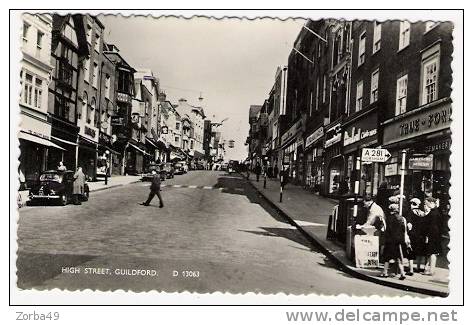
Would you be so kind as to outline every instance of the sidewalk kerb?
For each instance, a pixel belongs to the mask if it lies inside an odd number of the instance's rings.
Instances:
[[[367,281],[386,286],[406,291],[419,293],[433,296],[448,297],[448,292],[439,291],[430,289],[416,287],[411,285],[386,281],[381,278],[379,278],[364,274],[347,265],[321,243],[320,239],[306,231],[306,230],[295,222],[293,218],[275,203],[256,186],[252,181],[247,179],[248,183],[275,209],[292,225],[298,229],[308,240],[318,248],[340,269],[351,276]]]
[[[112,185],[96,189],[88,191],[91,193],[93,192],[97,192],[101,191],[115,188],[120,187],[126,185],[133,184],[141,182],[141,180],[137,180],[129,183],[121,184]]]

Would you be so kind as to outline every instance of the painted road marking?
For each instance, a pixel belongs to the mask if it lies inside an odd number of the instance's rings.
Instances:
[[[164,188],[166,187],[171,188],[179,188],[200,189],[211,190],[226,191],[233,191],[244,192],[244,188],[234,188],[224,187],[204,186],[193,185],[179,184],[162,184],[161,187]],[[151,186],[150,185],[149,183],[145,183],[140,186],[147,187]]]

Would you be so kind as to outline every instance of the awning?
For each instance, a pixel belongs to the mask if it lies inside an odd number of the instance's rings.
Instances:
[[[201,159],[199,158],[204,158],[205,156],[204,154],[198,151],[194,150],[194,158]]]
[[[65,149],[61,147],[46,139],[21,131],[18,135],[18,138],[21,139],[32,142],[37,143],[44,146],[50,147],[54,147],[64,151],[66,151]]]
[[[149,154],[137,146],[133,145],[135,144],[129,143],[130,147],[131,146],[145,155],[146,155],[153,156]]]
[[[56,138],[58,137],[51,136],[51,139],[61,142],[62,142],[69,145],[75,146],[79,145],[77,143],[61,139],[62,138]]]

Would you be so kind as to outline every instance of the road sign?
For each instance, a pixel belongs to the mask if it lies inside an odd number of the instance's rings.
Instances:
[[[387,149],[367,148],[363,148],[362,151],[362,161],[367,162],[384,162],[388,160],[391,156],[391,155]]]

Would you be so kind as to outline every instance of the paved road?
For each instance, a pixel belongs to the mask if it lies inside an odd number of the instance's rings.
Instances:
[[[406,292],[355,279],[338,270],[297,231],[273,210],[242,178],[215,171],[193,171],[166,181],[162,193],[165,206],[161,210],[155,200],[149,208],[139,205],[148,195],[148,183],[138,183],[93,193],[89,201],[81,206],[69,205],[65,207],[27,207],[20,210],[19,226],[18,284],[20,288],[50,289],[59,288],[72,290],[90,288],[105,290],[121,289],[139,291],[153,289],[169,292],[186,291],[204,293],[217,291],[237,293],[246,292],[308,294],[378,294],[398,295]],[[156,270],[157,277],[152,270],[145,276],[122,275],[135,269]],[[65,267],[74,267],[81,273],[64,273]],[[104,274],[84,274],[93,270]]]

